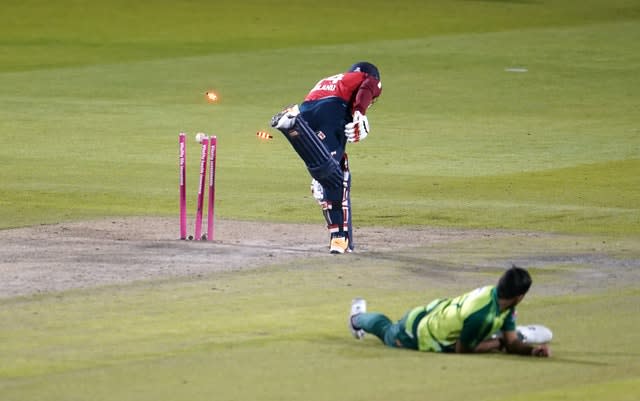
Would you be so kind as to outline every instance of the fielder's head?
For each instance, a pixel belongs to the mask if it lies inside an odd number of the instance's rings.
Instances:
[[[361,72],[365,73],[374,77],[380,81],[380,75],[378,70],[376,66],[371,63],[367,62],[359,62],[352,65],[348,71],[349,72]]]
[[[497,285],[497,292],[498,298],[505,299],[510,299],[519,298],[517,302],[522,299],[529,289],[532,283],[532,279],[527,270],[514,265],[504,273],[500,278]]]

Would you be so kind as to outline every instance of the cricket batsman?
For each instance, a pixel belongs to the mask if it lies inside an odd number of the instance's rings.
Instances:
[[[370,128],[366,113],[369,108],[381,94],[382,88],[378,67],[368,62],[359,62],[354,64],[345,72],[321,79],[309,92],[302,103],[289,106],[272,117],[271,125],[282,132],[305,164],[312,178],[311,189],[313,195],[320,205],[330,236],[330,252],[336,254],[352,252],[354,248],[350,196],[351,178],[346,150],[346,143],[356,143],[367,137]]]

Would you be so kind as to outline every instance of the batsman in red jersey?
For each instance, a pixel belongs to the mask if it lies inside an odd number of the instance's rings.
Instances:
[[[271,125],[281,131],[304,162],[313,179],[311,185],[312,194],[321,206],[330,234],[330,253],[339,253],[352,252],[354,247],[351,217],[351,203],[350,194],[351,180],[346,149],[347,142],[356,143],[366,138],[369,132],[369,124],[366,113],[369,108],[381,94],[382,88],[379,71],[376,66],[368,62],[357,62],[346,72],[321,79],[311,90],[301,104],[287,107],[272,118]]]

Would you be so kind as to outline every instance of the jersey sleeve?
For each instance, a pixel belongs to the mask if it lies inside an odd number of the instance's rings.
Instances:
[[[512,331],[516,330],[516,313],[515,308],[511,308],[510,313],[507,315],[501,328],[501,331]]]
[[[369,107],[378,96],[380,96],[382,89],[382,85],[379,80],[371,76],[367,76],[367,78],[363,80],[356,93],[352,109],[352,112],[358,111],[364,115]]]
[[[463,326],[460,335],[459,340],[466,349],[474,349],[479,342],[479,334],[485,329],[486,323],[486,313],[483,311],[479,311],[472,314],[464,320]]]

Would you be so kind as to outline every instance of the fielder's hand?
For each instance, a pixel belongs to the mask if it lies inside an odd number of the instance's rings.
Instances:
[[[545,344],[541,344],[543,345],[539,345],[532,348],[531,355],[537,357],[550,357],[551,355],[551,351],[549,347]]]
[[[369,125],[367,117],[360,112],[356,111],[353,116],[353,122],[349,123],[345,125],[345,134],[347,138],[348,142],[353,143],[358,142],[366,138],[369,132]]]

